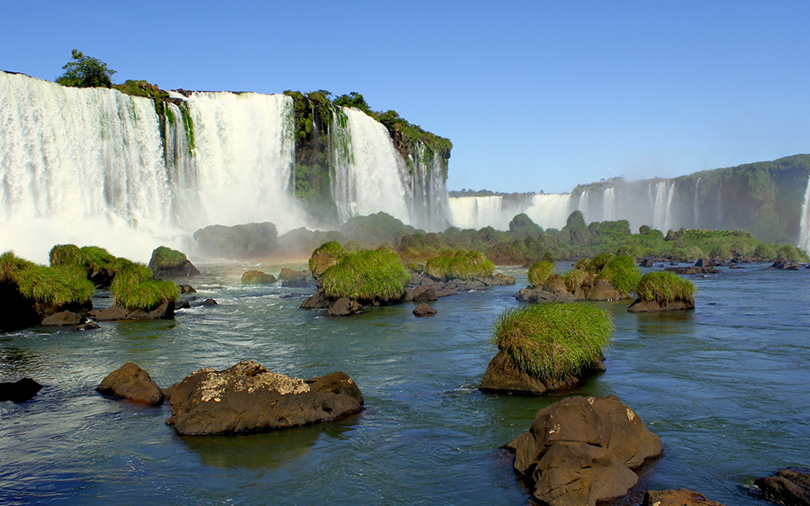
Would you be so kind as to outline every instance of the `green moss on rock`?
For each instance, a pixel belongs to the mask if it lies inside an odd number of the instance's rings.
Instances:
[[[538,287],[542,286],[554,270],[554,266],[551,262],[543,260],[535,263],[529,268],[528,277],[529,282],[532,287]]]
[[[410,275],[400,262],[396,253],[390,249],[380,248],[375,250],[362,250],[355,253],[348,253],[343,256],[336,265],[328,268],[320,278],[322,285],[322,292],[327,296],[335,299],[344,297],[366,303],[377,302],[396,301],[402,298],[406,284],[410,279]]]
[[[90,301],[94,292],[94,285],[75,270],[70,268],[48,267],[33,263],[15,256],[13,252],[9,251],[0,256],[0,283],[14,286],[22,296],[35,302],[57,306],[61,306],[73,304],[82,305]]]
[[[111,290],[116,304],[129,310],[138,310],[151,311],[167,301],[175,302],[179,295],[179,289],[175,283],[170,281],[159,281],[152,279],[152,270],[142,263],[135,263],[125,259],[121,259],[121,268],[116,274],[111,286]]]
[[[694,300],[694,294],[696,290],[694,284],[690,281],[670,272],[658,272],[648,273],[641,277],[638,283],[635,291],[640,300],[647,302],[655,302],[662,305],[675,303],[681,301],[687,302]]]
[[[455,279],[463,279],[470,280],[478,278],[491,277],[494,272],[494,264],[482,253],[478,251],[466,250],[458,250],[454,251],[447,251],[438,256],[428,260],[425,264],[425,272],[434,279],[442,280]]]

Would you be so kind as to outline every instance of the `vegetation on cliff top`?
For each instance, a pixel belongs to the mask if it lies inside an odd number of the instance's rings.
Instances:
[[[613,328],[612,322],[606,312],[597,306],[585,303],[552,303],[523,306],[507,309],[496,320],[494,328],[494,343],[520,366],[523,371],[540,379],[560,380],[568,375],[576,376],[581,372],[594,366],[602,356],[602,350],[608,344]]]
[[[105,63],[95,58],[85,55],[80,51],[72,49],[72,59],[62,67],[65,72],[55,80],[56,82],[64,86],[77,87],[104,87],[109,88],[112,86],[111,77],[116,71],[108,68]]]
[[[94,292],[94,285],[75,270],[70,268],[48,267],[36,264],[15,256],[13,252],[9,251],[0,256],[0,283],[14,285],[22,296],[35,301],[60,306],[68,304],[83,304],[90,300]]]
[[[661,304],[669,304],[680,301],[692,301],[696,289],[694,284],[689,280],[680,277],[673,273],[665,271],[648,273],[641,277],[636,287],[635,291],[639,298],[643,301],[649,302],[653,301]]]
[[[320,278],[322,285],[322,292],[329,297],[334,298],[347,297],[364,303],[381,302],[398,300],[402,297],[406,284],[410,279],[410,275],[400,262],[396,252],[386,248],[379,248],[375,250],[363,250],[353,253],[348,253],[335,265],[327,269]]]

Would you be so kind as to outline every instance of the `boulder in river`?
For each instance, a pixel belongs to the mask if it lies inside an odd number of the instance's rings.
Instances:
[[[754,481],[754,485],[759,488],[763,495],[768,501],[787,506],[810,506],[810,473],[801,471],[794,469],[784,469],[777,472],[776,475],[757,479]]]
[[[725,506],[718,502],[707,499],[703,494],[682,488],[678,490],[669,489],[671,490],[657,491],[649,490],[645,495],[642,506]]]
[[[128,362],[105,377],[96,389],[100,393],[116,398],[126,399],[133,402],[154,405],[162,404],[164,398],[160,388],[151,378],[147,372],[132,362]]]
[[[347,316],[355,314],[363,314],[363,306],[355,301],[344,297],[337,300],[327,311],[325,315],[330,317]]]
[[[421,303],[413,310],[413,314],[418,317],[422,317],[435,315],[437,313],[436,309],[425,303]]]
[[[254,361],[244,360],[228,369],[217,371],[210,368],[201,369],[188,376],[172,389],[170,403],[172,416],[165,422],[182,435],[203,435],[261,431],[305,425],[317,422],[332,421],[361,410],[364,402],[361,392],[349,376],[342,372],[335,372],[325,376],[305,380],[271,372]]]
[[[660,438],[648,430],[636,413],[614,396],[601,397],[569,397],[540,410],[528,430],[507,444],[506,448],[515,452],[514,470],[518,476],[530,484],[535,499],[553,506],[595,506],[598,501],[605,501],[624,496],[638,481],[638,477],[633,470],[641,466],[646,460],[659,456],[663,449]]]
[[[488,392],[538,395],[568,389],[577,385],[586,377],[606,370],[602,359],[596,361],[591,367],[584,369],[576,375],[569,374],[562,378],[548,378],[542,379],[525,371],[507,354],[503,351],[499,351],[488,365],[479,390]]]
[[[32,398],[41,390],[42,386],[34,380],[30,378],[23,378],[15,382],[6,382],[0,383],[0,401],[11,401],[19,403],[24,402]]]
[[[273,275],[264,273],[264,272],[256,270],[249,270],[242,275],[241,280],[241,284],[271,284],[276,282],[277,280]]]

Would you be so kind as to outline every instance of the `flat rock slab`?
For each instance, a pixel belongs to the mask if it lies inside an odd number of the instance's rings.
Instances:
[[[529,430],[505,446],[516,454],[514,465],[515,473],[532,485],[536,499],[551,506],[595,506],[598,501],[605,501],[624,496],[639,480],[632,470],[642,465],[646,460],[660,455],[663,449],[660,438],[648,430],[636,413],[614,396],[603,397],[572,397],[564,399],[539,411]]]
[[[340,298],[328,309],[325,315],[330,317],[349,316],[355,314],[362,314],[364,311],[362,305],[355,301],[347,298]]]
[[[134,363],[128,362],[104,378],[96,390],[103,394],[116,398],[129,400],[133,402],[154,405],[162,404],[164,397],[159,387],[151,378],[149,374]]]
[[[41,324],[43,326],[76,326],[80,324],[84,321],[84,317],[77,313],[69,311],[63,311],[51,315],[44,318]]]
[[[684,488],[677,490],[673,490],[655,491],[651,490],[646,493],[644,499],[642,506],[725,506],[718,502],[709,500],[702,494]]]
[[[333,421],[362,409],[363,397],[357,385],[343,371],[305,380],[271,372],[254,361],[242,361],[228,369],[216,371],[209,367],[192,373],[171,389],[170,403],[172,416],[165,421],[181,435],[203,435],[263,431],[305,425],[318,422]]]

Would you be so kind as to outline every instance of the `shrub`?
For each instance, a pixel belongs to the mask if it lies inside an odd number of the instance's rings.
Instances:
[[[663,271],[648,273],[642,276],[637,285],[635,291],[640,299],[647,302],[654,301],[660,304],[670,304],[679,301],[688,301],[692,300],[696,289],[693,283],[670,272]]]
[[[602,269],[597,277],[603,279],[619,291],[625,294],[628,294],[634,291],[641,277],[641,271],[637,266],[634,259],[628,255],[621,255],[612,258],[606,266]]]
[[[464,250],[443,252],[440,256],[428,260],[425,265],[425,270],[428,275],[436,279],[471,279],[492,276],[494,269],[494,264],[482,253],[478,251]]]
[[[732,255],[729,249],[725,246],[721,245],[718,245],[711,248],[709,252],[709,257],[712,259],[719,259],[726,260],[732,258]]]
[[[180,251],[174,250],[164,246],[160,246],[153,251],[149,266],[153,268],[161,269],[161,270],[179,267],[185,264],[188,260],[186,255]]]
[[[15,285],[22,296],[35,301],[60,306],[68,304],[83,304],[91,299],[94,292],[94,285],[74,270],[68,268],[50,267],[42,266],[17,257],[9,250],[0,257],[0,282]]]
[[[347,297],[354,300],[369,302],[376,300],[382,301],[400,298],[404,292],[405,285],[411,277],[407,270],[402,266],[396,253],[390,249],[381,248],[374,250],[364,250],[354,253],[348,253],[335,265],[327,269],[320,278],[322,283],[322,292],[326,295],[333,298]]]
[[[536,287],[542,286],[549,276],[554,270],[554,265],[548,261],[543,260],[533,264],[529,269],[528,274],[528,279],[531,286]]]
[[[148,311],[157,307],[166,301],[176,301],[179,294],[179,290],[176,284],[170,281],[159,281],[152,279],[152,271],[145,264],[135,263],[125,259],[119,259],[120,269],[116,274],[111,286],[111,290],[116,304],[130,310],[141,310]]]
[[[541,379],[561,379],[568,375],[576,375],[594,365],[602,357],[602,350],[608,343],[613,327],[611,320],[604,310],[586,303],[554,303],[524,306],[507,309],[496,321],[494,331],[494,343],[526,372]]]
[[[704,253],[702,249],[696,246],[691,246],[687,248],[686,253],[689,260],[695,260],[699,259],[706,258],[706,254]]]

